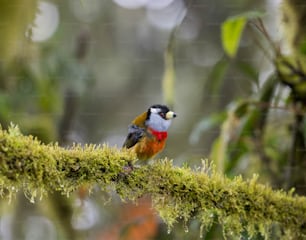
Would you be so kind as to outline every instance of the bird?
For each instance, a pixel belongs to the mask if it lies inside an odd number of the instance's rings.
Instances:
[[[128,133],[125,141],[122,147],[129,149],[135,153],[137,158],[144,161],[148,160],[152,158],[163,150],[165,146],[168,135],[168,129],[170,126],[173,118],[177,117],[177,114],[169,109],[166,105],[156,104],[149,107],[148,110],[137,116],[128,127]]]

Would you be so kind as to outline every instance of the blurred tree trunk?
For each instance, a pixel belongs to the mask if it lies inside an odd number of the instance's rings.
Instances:
[[[278,70],[281,81],[291,89],[291,93],[292,107],[294,111],[294,118],[291,129],[292,135],[291,133],[292,140],[291,151],[289,154],[288,163],[286,169],[285,179],[287,188],[295,188],[297,193],[304,195],[306,195],[306,177],[305,173],[306,165],[305,129],[306,92],[305,84],[306,86],[306,5],[304,0],[284,0],[282,4],[282,15],[284,31],[284,38],[291,51],[289,56],[280,60],[280,66]]]

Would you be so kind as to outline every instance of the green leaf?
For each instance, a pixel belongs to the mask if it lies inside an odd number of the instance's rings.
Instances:
[[[175,76],[174,56],[175,34],[176,28],[172,30],[172,31],[169,39],[167,48],[164,54],[164,72],[162,82],[162,88],[164,101],[168,106],[173,107],[174,101],[174,96]]]
[[[254,106],[249,109],[246,102],[239,103],[235,109],[235,115],[239,115],[240,122],[239,126],[236,130],[236,139],[230,142],[229,149],[230,154],[228,163],[225,169],[227,173],[233,170],[237,165],[242,156],[250,151],[250,147],[255,144],[248,140],[253,139],[254,133],[257,129],[263,130],[266,124],[266,119],[268,115],[270,102],[272,101],[274,92],[277,86],[277,79],[275,75],[272,75],[268,77],[263,86],[258,97],[258,105]]]
[[[264,15],[263,13],[254,11],[251,11],[235,16],[229,18],[222,24],[221,31],[222,44],[225,51],[230,57],[235,57],[237,52],[238,46],[239,45],[242,33],[248,20],[261,17]]]
[[[198,123],[196,125],[193,129],[191,133],[189,138],[189,142],[192,144],[195,144],[199,142],[201,137],[203,133],[211,129],[220,125],[226,118],[226,112],[222,112],[224,111],[217,113],[210,115],[210,116],[203,119]]]
[[[250,64],[243,61],[237,61],[236,64],[237,68],[238,68],[253,84],[254,82],[259,89],[259,70]]]
[[[214,65],[207,78],[208,79],[205,87],[205,90],[211,94],[218,93],[223,80],[226,73],[229,68],[229,62],[227,59],[223,58],[222,58]]]
[[[222,25],[222,41],[223,47],[226,53],[231,57],[235,57],[238,47],[242,33],[246,23],[246,19],[242,17],[238,17],[240,18],[232,18],[225,21]]]
[[[227,149],[227,144],[224,140],[221,134],[217,139],[213,142],[210,155],[210,159],[212,159],[216,165],[217,172],[218,171],[222,173],[224,172],[224,166],[227,159],[226,153]]]

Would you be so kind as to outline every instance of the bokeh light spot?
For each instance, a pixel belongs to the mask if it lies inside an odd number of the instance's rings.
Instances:
[[[148,0],[113,0],[116,4],[122,7],[130,9],[135,9],[143,7],[147,4]]]
[[[32,41],[37,42],[45,41],[52,36],[55,32],[59,24],[59,13],[57,8],[54,4],[47,2],[40,2],[38,7],[39,9],[38,13],[36,16],[33,27],[31,29],[31,33],[30,38],[31,36]]]

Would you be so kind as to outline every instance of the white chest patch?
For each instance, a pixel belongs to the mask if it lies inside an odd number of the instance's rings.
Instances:
[[[171,124],[171,120],[167,120],[161,117],[159,114],[155,113],[151,113],[150,119],[146,121],[146,126],[147,126],[155,130],[156,131],[162,132],[167,131]]]

